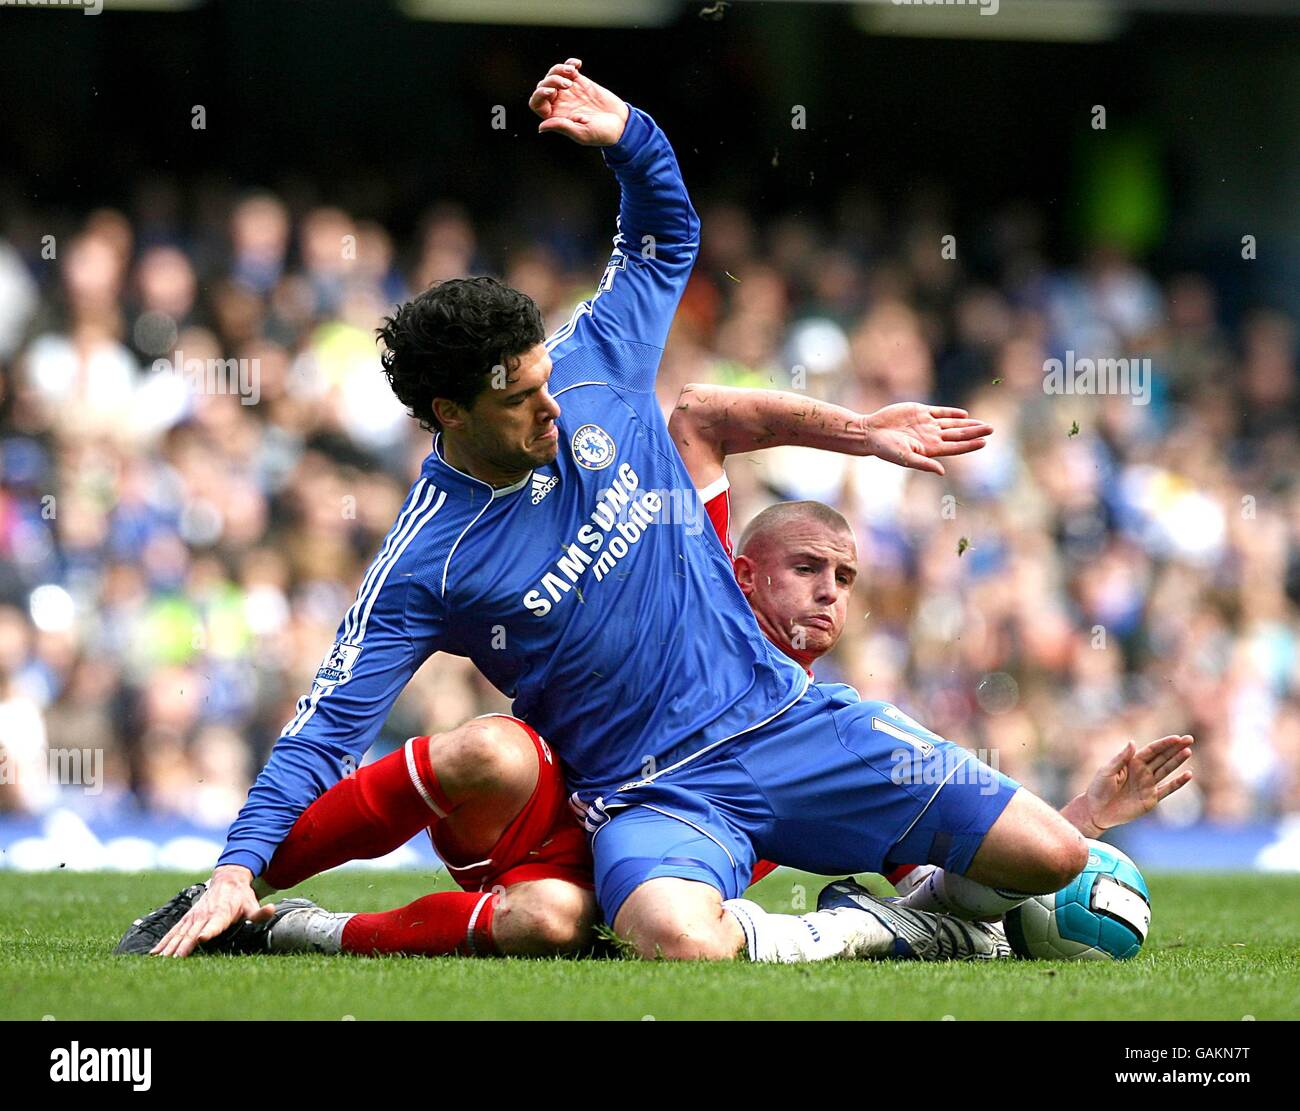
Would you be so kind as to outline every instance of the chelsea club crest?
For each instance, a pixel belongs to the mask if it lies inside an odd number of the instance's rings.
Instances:
[[[586,424],[579,428],[572,437],[572,449],[575,460],[585,468],[594,470],[603,469],[612,463],[616,455],[616,446],[611,436],[600,426],[593,424]]]

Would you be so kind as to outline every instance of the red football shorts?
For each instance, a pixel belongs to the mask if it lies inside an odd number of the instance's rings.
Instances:
[[[447,849],[438,842],[436,823],[428,828],[430,839],[455,882],[466,891],[485,890],[546,878],[561,879],[589,890],[595,889],[588,837],[568,803],[568,795],[558,763],[546,742],[527,723],[507,715],[497,715],[520,726],[532,741],[538,760],[538,779],[532,795],[501,835],[486,861],[455,863]],[[751,882],[756,883],[778,866],[761,860],[756,864]]]
[[[429,827],[430,840],[456,883],[466,891],[487,890],[531,880],[550,878],[562,879],[588,889],[593,889],[592,862],[586,834],[569,806],[561,772],[550,748],[529,725],[508,715],[493,715],[503,717],[521,727],[532,741],[538,760],[538,778],[533,793],[522,809],[505,829],[486,860],[456,863],[438,841],[436,824]]]

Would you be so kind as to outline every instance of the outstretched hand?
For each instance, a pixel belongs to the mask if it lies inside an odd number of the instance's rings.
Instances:
[[[867,453],[905,467],[942,475],[946,473],[938,458],[971,453],[984,447],[994,428],[984,422],[970,417],[965,409],[933,406],[910,402],[890,405],[866,416],[863,421]]]
[[[1097,829],[1106,830],[1133,820],[1151,811],[1161,801],[1191,781],[1193,772],[1176,770],[1190,758],[1194,738],[1189,735],[1170,735],[1153,742],[1138,750],[1132,741],[1095,774],[1085,794],[1089,819]]]
[[[553,66],[538,85],[529,100],[529,108],[543,120],[537,130],[543,134],[554,132],[564,135],[580,145],[601,147],[614,145],[621,138],[629,113],[626,103],[614,94],[580,73],[581,59],[571,58],[564,63]]]

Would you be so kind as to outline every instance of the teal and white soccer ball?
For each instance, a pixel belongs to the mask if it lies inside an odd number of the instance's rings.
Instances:
[[[1055,894],[1036,896],[1008,912],[1004,919],[1007,938],[1016,955],[1027,958],[1062,959],[1126,960],[1138,954],[1150,925],[1150,898],[1146,883],[1133,861],[1120,850],[1097,841],[1089,841],[1089,862],[1077,878]]]

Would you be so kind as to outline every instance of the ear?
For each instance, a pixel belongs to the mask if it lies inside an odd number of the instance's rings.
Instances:
[[[443,398],[435,398],[432,403],[432,412],[443,430],[451,429],[458,430],[464,427],[466,413],[463,407],[456,402]]]
[[[752,559],[744,555],[739,555],[733,558],[733,571],[737,582],[743,594],[748,598],[754,591],[755,564]]]

